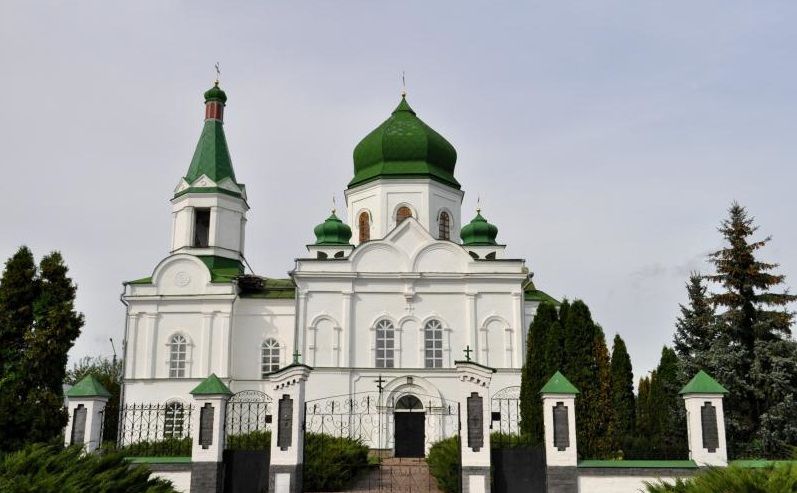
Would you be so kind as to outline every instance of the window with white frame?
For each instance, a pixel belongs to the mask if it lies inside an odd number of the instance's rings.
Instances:
[[[441,323],[437,320],[431,320],[426,323],[424,330],[424,359],[426,368],[441,368],[443,365],[443,328]]]
[[[186,376],[187,347],[188,347],[187,339],[182,334],[176,334],[171,339],[169,345],[169,378],[182,378]]]
[[[441,211],[439,215],[439,230],[438,239],[443,240],[450,240],[450,217],[447,211]]]
[[[183,429],[184,431],[185,410],[183,404],[177,401],[166,403],[164,421],[164,438],[181,438],[184,436]]]
[[[264,378],[267,374],[278,370],[280,366],[280,346],[278,341],[272,338],[269,338],[264,341],[261,348],[261,377]]]
[[[375,362],[377,368],[394,368],[395,341],[395,331],[392,322],[388,320],[380,320],[376,325],[376,357]]]

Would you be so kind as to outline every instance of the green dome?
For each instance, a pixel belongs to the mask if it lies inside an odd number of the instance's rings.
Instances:
[[[325,221],[314,228],[314,232],[316,236],[316,245],[348,245],[352,234],[351,228],[340,220],[333,212]]]
[[[477,211],[477,214],[473,220],[462,228],[460,234],[464,245],[497,245],[495,240],[497,235],[498,229],[495,225],[491,224]]]
[[[454,170],[457,157],[456,150],[448,141],[418,118],[403,96],[402,100],[389,118],[364,138],[354,149],[354,177],[348,185],[352,187],[379,178],[428,177],[453,187],[461,188],[454,176]]]
[[[218,87],[218,81],[216,81],[213,87],[204,93],[205,102],[214,101],[219,101],[226,104],[227,98],[226,93]]]

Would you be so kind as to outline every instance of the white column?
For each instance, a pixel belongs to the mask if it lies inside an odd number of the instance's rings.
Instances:
[[[523,364],[522,356],[523,340],[523,333],[525,329],[523,326],[523,292],[512,293],[513,303],[513,323],[514,337],[512,355],[513,359],[511,363],[511,367],[516,368],[522,368]]]
[[[145,339],[148,354],[144,358],[145,362],[143,378],[155,378],[157,369],[157,359],[159,354],[163,354],[163,351],[158,351],[157,338],[158,313],[144,314],[144,322],[146,335]]]
[[[87,453],[91,453],[101,445],[104,412],[108,399],[107,397],[95,396],[91,397],[72,398],[68,399],[68,410],[69,414],[67,426],[65,430],[65,446],[76,445],[82,445]],[[80,429],[74,429],[76,424]],[[77,416],[78,422],[74,422]]]
[[[578,463],[575,409],[575,399],[578,391],[558,370],[540,391],[543,407],[544,436],[546,457],[546,476],[548,490],[563,493],[579,493],[577,467]]]
[[[138,314],[128,314],[128,328],[127,339],[124,344],[125,372],[125,378],[133,380],[136,376],[136,370],[139,365],[139,357],[140,349],[138,346],[140,326]]]
[[[214,371],[211,367],[212,363],[211,359],[212,355],[212,328],[214,313],[202,313],[201,338],[201,346],[197,352],[197,359],[199,363],[199,375],[203,376],[208,375]]]
[[[213,319],[214,325],[217,320],[221,325],[220,330],[222,345],[222,349],[219,353],[219,357],[220,359],[218,371],[222,378],[229,378],[231,374],[232,329],[231,329],[232,319],[230,313],[221,313],[217,312],[217,316]]]
[[[476,310],[475,293],[465,292],[466,300],[466,321],[467,327],[466,327],[468,336],[467,339],[467,344],[476,352],[473,354],[478,355],[479,351],[478,331]]]
[[[276,418],[271,435],[271,451],[269,473],[269,491],[275,493],[300,493],[302,489],[302,475],[304,436],[303,423],[305,396],[305,385],[312,368],[302,364],[293,364],[268,376],[268,381],[276,413]]]
[[[698,466],[728,466],[724,413],[722,394],[685,394],[683,397],[686,409],[687,419],[688,440],[690,459],[696,462]]]
[[[459,399],[463,421],[460,438],[461,442],[461,473],[462,487],[461,491],[471,493],[490,493],[490,435],[491,413],[489,390],[492,374],[495,370],[470,361],[457,361],[455,364],[460,388]]]
[[[353,332],[351,328],[351,312],[352,304],[351,302],[353,293],[350,291],[342,291],[342,316],[341,318],[342,340],[347,342],[344,348],[341,348],[341,362],[348,362],[346,366],[355,367],[355,340]]]

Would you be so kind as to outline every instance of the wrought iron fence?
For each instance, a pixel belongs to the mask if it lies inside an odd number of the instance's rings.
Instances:
[[[117,447],[129,456],[191,456],[192,433],[191,426],[194,406],[177,401],[164,403],[130,403],[123,406],[120,415],[120,423]]]
[[[502,389],[494,394],[491,399],[491,429],[492,447],[497,448],[508,447],[525,444],[526,441],[521,432],[520,425],[520,386],[510,386]]]
[[[226,410],[225,432],[227,436],[226,443],[226,449],[244,449],[253,450],[268,449],[270,445],[270,435],[272,419],[272,399],[263,392],[251,390],[246,390],[234,394],[227,403]]]

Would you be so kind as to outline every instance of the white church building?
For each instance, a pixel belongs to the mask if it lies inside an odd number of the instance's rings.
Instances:
[[[263,376],[298,361],[314,368],[307,385],[307,405],[336,397],[361,395],[378,391],[383,412],[401,412],[401,408],[442,407],[453,398],[456,379],[454,361],[468,359],[495,369],[491,385],[492,393],[519,386],[527,331],[539,303],[553,299],[535,288],[525,260],[505,257],[505,246],[496,241],[498,229],[477,212],[474,218],[460,211],[464,193],[455,177],[456,151],[450,143],[418,118],[404,96],[391,115],[354,148],[354,174],[345,191],[347,223],[333,213],[315,228],[315,242],[305,247],[302,238],[280,238],[295,243],[298,260],[286,259],[286,278],[267,278],[248,271],[245,253],[248,190],[235,176],[222,124],[227,97],[217,84],[205,93],[205,123],[190,166],[173,191],[170,251],[154,268],[150,276],[125,283],[123,302],[127,306],[123,403],[154,402],[181,404],[191,402],[190,391],[211,374],[217,375],[233,392],[254,391],[269,393]]]

